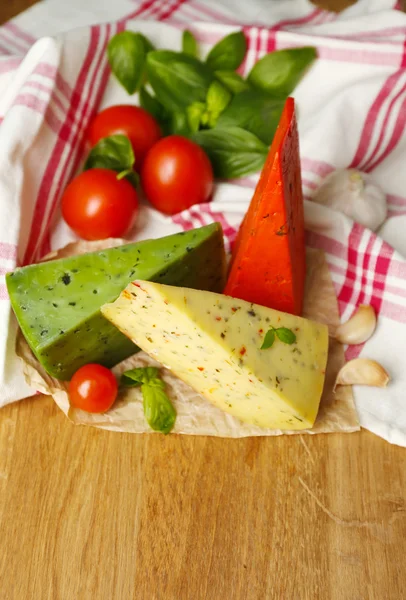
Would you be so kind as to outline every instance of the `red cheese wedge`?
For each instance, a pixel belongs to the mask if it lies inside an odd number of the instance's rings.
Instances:
[[[299,151],[299,143],[293,98],[288,98],[285,105],[276,133],[247,213],[241,225],[234,247],[230,272],[224,293],[231,296],[300,316],[302,311],[305,279],[305,250],[304,217]]]

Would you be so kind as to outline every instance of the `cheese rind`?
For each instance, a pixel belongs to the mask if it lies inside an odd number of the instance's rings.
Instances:
[[[328,349],[328,331],[326,326],[298,317],[222,295],[134,280],[116,301],[101,308],[102,314],[136,344],[221,409],[244,421],[275,429],[298,430],[312,427],[316,418],[323,388]],[[266,350],[260,350],[265,334],[272,327],[288,327],[296,334],[296,342],[290,346],[276,339],[272,347]]]
[[[138,351],[137,347],[100,314],[100,305],[114,301],[129,282],[136,277],[178,285],[221,291],[225,278],[225,257],[221,224],[215,224],[157,239],[147,240],[83,255],[79,255],[20,268],[5,276],[12,305],[22,331],[32,350],[48,373],[59,379],[69,379],[77,369],[90,361],[111,367]]]

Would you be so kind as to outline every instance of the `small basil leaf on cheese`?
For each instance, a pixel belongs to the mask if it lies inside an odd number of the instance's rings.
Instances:
[[[293,344],[296,340],[296,336],[294,332],[292,330],[285,327],[282,327],[275,329],[276,336],[277,336],[279,340],[286,344]]]
[[[275,334],[273,329],[270,329],[266,334],[264,338],[264,340],[261,347],[261,350],[270,348],[273,344],[275,340]]]

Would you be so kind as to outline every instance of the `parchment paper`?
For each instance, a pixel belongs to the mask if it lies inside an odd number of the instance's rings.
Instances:
[[[239,438],[251,436],[269,436],[287,434],[306,433],[351,432],[360,429],[350,387],[340,387],[333,394],[333,387],[338,372],[345,362],[343,346],[332,337],[339,322],[338,306],[327,264],[321,251],[307,250],[307,275],[305,299],[304,316],[328,325],[330,334],[329,353],[324,390],[316,423],[312,429],[299,431],[270,430],[247,424],[211,405],[207,400],[161,366],[161,374],[166,384],[166,389],[177,411],[177,417],[173,433]],[[53,397],[56,403],[74,424],[85,424],[108,430],[133,433],[153,433],[144,418],[141,391],[136,388],[120,391],[118,399],[111,410],[104,414],[90,414],[70,407],[66,384],[51,377],[46,373],[32,353],[21,332],[17,338],[16,352],[24,363],[24,371],[27,383],[36,390]],[[100,242],[83,242],[73,243],[47,256],[45,260],[83,253],[127,243],[123,240],[107,240]],[[135,367],[152,365],[160,367],[158,363],[144,353],[140,352],[119,364],[112,371],[118,376],[124,371]]]

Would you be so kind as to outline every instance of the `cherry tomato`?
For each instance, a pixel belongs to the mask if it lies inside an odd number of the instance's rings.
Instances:
[[[85,171],[75,178],[67,187],[62,198],[62,215],[69,227],[82,238],[88,240],[97,240],[112,237],[122,237],[132,224],[138,209],[138,199],[136,189],[125,179],[117,180],[117,173],[111,170],[98,168]]]
[[[161,137],[161,131],[158,123],[147,111],[140,107],[129,105],[116,105],[108,108],[100,112],[91,123],[88,136],[92,147],[101,139],[116,134],[122,134],[128,137],[132,145],[135,157],[135,168],[140,167],[145,156],[148,151]]]
[[[116,379],[110,370],[103,366],[95,363],[90,363],[78,369],[72,378],[69,384],[70,405],[74,407],[78,408],[90,413],[102,413],[108,411],[113,404],[117,396],[118,386]]]
[[[208,201],[213,189],[213,173],[210,160],[200,146],[188,139],[177,135],[172,135],[158,141],[151,149],[145,158],[141,171],[141,182],[145,193],[148,199],[154,207],[164,213],[171,215],[182,211],[195,204],[202,203]]]

